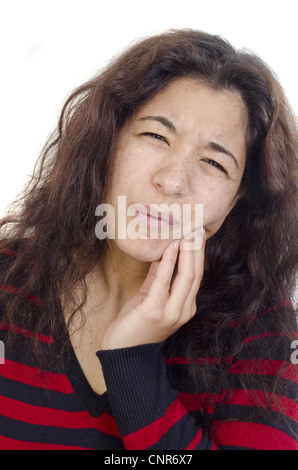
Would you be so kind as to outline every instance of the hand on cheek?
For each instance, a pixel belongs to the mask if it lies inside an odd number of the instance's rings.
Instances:
[[[164,252],[161,259],[152,263],[147,276],[139,292],[124,305],[117,318],[106,331],[100,349],[115,349],[163,341],[191,319],[196,314],[196,297],[204,273],[204,259],[205,237],[201,232],[196,234],[195,244],[193,239],[185,239],[171,243]],[[193,250],[194,244],[199,248]],[[174,276],[176,263],[178,267]]]

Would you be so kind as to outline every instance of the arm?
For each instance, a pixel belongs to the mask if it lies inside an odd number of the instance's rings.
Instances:
[[[101,362],[112,409],[125,445],[127,449],[193,450],[250,448],[255,449],[279,448],[286,449],[298,449],[295,435],[285,427],[288,412],[293,425],[297,419],[298,412],[296,400],[297,394],[297,377],[284,379],[292,385],[291,392],[282,391],[276,396],[273,384],[267,381],[276,376],[276,366],[281,362],[284,367],[284,350],[289,352],[288,362],[292,351],[289,344],[279,342],[280,347],[276,348],[279,332],[270,332],[270,321],[256,322],[252,328],[250,334],[244,341],[244,346],[240,356],[234,359],[228,375],[229,381],[227,389],[223,390],[213,414],[213,420],[207,435],[185,405],[182,395],[171,386],[167,378],[166,367],[161,349],[164,340],[190,318],[195,297],[199,287],[202,274],[203,250],[199,250],[195,253],[185,250],[183,240],[178,265],[178,274],[171,284],[171,279],[177,257],[173,247],[169,246],[160,262],[152,265],[141,292],[125,305],[118,317],[108,330],[98,355]],[[264,403],[264,389],[254,391],[250,386],[251,366],[259,370],[271,393],[266,404],[268,411],[266,418],[257,416],[254,423],[251,419],[251,411],[261,411],[259,405]],[[272,337],[273,343],[268,346],[268,352],[262,345],[262,340]],[[256,350],[261,352],[257,357],[251,354]],[[275,410],[280,403],[283,410]]]
[[[223,390],[213,416],[212,427],[212,437],[218,443],[228,449],[232,449],[236,447],[269,450],[298,450],[298,366],[291,361],[292,350],[291,346],[292,340],[284,332],[276,330],[274,316],[282,314],[284,318],[293,318],[293,326],[292,337],[298,337],[297,328],[293,310],[289,305],[277,305],[261,312],[254,318],[246,335],[242,342],[243,347],[238,356],[234,358],[229,370],[228,388]]]
[[[168,380],[162,350],[163,343],[157,343],[116,350],[98,352],[98,356],[102,363],[110,401],[126,449],[133,450],[149,449],[154,450],[229,450],[244,449],[267,450],[297,450],[298,412],[298,367],[290,362],[291,350],[289,340],[277,332],[271,331],[266,320],[258,329],[259,335],[252,329],[243,341],[244,345],[240,357],[234,358],[228,372],[228,387],[222,391],[214,411],[208,434],[204,432],[185,404],[183,394],[172,388]],[[261,381],[254,381],[255,387],[251,386],[251,379],[260,374],[266,385],[268,393],[260,387]],[[252,356],[252,351],[262,351],[267,350],[261,359]],[[279,389],[275,389],[274,383],[277,373],[280,374]],[[266,405],[267,410],[259,406]]]
[[[191,450],[195,449],[208,450],[218,448],[208,438],[180,400],[179,392],[171,387],[167,377],[166,366],[162,352],[163,342],[109,351],[99,351],[97,354],[101,362],[106,383],[111,407],[126,449],[137,450],[153,449],[158,450]]]
[[[114,322],[107,331],[103,339],[101,349],[97,354],[101,362],[111,405],[124,442],[127,449],[142,449],[146,448],[167,449],[178,449],[195,448],[200,440],[200,448],[211,448],[212,444],[201,431],[180,400],[178,392],[171,387],[167,379],[166,367],[161,350],[163,341],[190,319],[196,313],[196,297],[203,273],[205,240],[201,235],[200,249],[190,250],[187,243],[193,245],[191,240],[181,240],[177,275],[172,279],[175,266],[178,256],[178,250],[173,242],[166,250],[161,260],[152,264],[147,277],[139,293],[125,305]],[[196,241],[200,242],[198,233]]]

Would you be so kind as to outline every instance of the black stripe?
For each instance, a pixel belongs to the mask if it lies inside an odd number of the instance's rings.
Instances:
[[[72,429],[38,425],[23,422],[1,416],[0,417],[0,445],[1,443],[1,435],[13,439],[35,443],[58,445],[81,447],[83,448],[99,450],[104,449],[109,450],[116,449],[124,449],[122,439],[108,435],[96,429]]]

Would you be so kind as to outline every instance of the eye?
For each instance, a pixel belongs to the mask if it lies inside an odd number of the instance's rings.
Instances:
[[[217,168],[221,171],[227,175],[228,175],[228,173],[226,169],[221,165],[217,162],[211,159],[204,159],[203,161]]]
[[[167,139],[164,137],[158,134],[149,132],[144,132],[146,133],[142,133],[141,135],[146,136],[148,136],[158,140],[163,141],[167,143],[168,143]]]

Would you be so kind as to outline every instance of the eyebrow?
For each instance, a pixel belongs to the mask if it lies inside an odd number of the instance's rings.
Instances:
[[[161,116],[144,116],[137,120],[142,121],[147,120],[156,121],[162,124],[170,130],[176,132],[176,128],[172,122],[165,117]]]
[[[152,116],[148,115],[150,116],[144,116],[138,119],[138,121],[146,121],[144,120],[156,121],[162,124],[170,130],[174,132],[176,132],[177,131],[175,126],[170,120],[163,116]],[[233,153],[221,145],[215,142],[209,142],[206,147],[212,150],[217,152],[222,153],[228,156],[233,160],[235,165],[237,169],[239,169],[239,165],[237,160]]]
[[[230,157],[234,162],[237,169],[239,169],[239,165],[237,160],[233,153],[228,150],[219,144],[214,142],[209,142],[206,147],[210,149],[211,150],[222,153]]]

